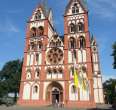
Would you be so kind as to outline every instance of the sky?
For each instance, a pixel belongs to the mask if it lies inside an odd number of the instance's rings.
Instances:
[[[25,38],[26,23],[34,10],[37,6],[40,0],[0,0],[0,70],[7,61],[12,60],[19,59],[23,58]],[[113,57],[111,56],[112,52],[112,45],[116,39],[116,0],[87,0],[88,7],[89,11],[89,27],[90,33],[94,35],[97,41],[99,48],[100,61],[101,67],[101,71],[103,75],[103,80],[106,80],[110,78],[116,78],[116,70],[112,70],[113,66],[112,67],[113,61]],[[48,0],[48,5],[53,11],[54,19],[54,23],[57,30],[59,34],[63,35],[64,31],[62,30],[64,29],[63,24],[63,16],[65,8],[69,0]]]

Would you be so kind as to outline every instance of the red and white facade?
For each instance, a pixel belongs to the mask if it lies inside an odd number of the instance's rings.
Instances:
[[[99,57],[98,53],[97,44],[94,38],[91,38],[88,27],[88,12],[82,0],[70,0],[66,8],[64,16],[64,39],[60,38],[58,34],[54,30],[53,20],[52,15],[52,10],[48,10],[42,5],[40,5],[36,8],[27,24],[26,37],[26,42],[24,56],[24,61],[22,71],[22,75],[20,87],[20,92],[19,96],[18,104],[22,105],[39,106],[44,106],[53,104],[57,101],[67,107],[72,107],[87,108],[96,107],[96,103],[104,103],[103,95],[102,80],[100,69]],[[72,70],[75,64],[79,70],[78,74],[86,79],[89,85],[87,90],[83,90],[82,86],[83,85],[79,84],[78,88],[75,88],[74,83],[74,74]]]

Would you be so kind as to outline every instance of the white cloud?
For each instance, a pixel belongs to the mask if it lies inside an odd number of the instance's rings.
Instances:
[[[17,32],[15,33],[19,32],[19,29],[14,25],[12,24],[9,24],[9,28],[10,26],[9,31],[13,32]]]
[[[0,32],[15,32],[15,33],[19,32],[19,30],[10,20],[6,20],[1,23],[0,24]]]

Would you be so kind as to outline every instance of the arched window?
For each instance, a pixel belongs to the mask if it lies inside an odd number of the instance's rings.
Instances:
[[[56,43],[52,40],[50,43],[50,47],[55,47],[56,45]]]
[[[58,35],[56,34],[52,36],[54,37],[53,38],[56,40],[58,37]]]
[[[62,74],[63,73],[63,69],[60,67],[58,70],[58,72]]]
[[[72,8],[72,13],[75,14],[79,13],[79,9],[77,5],[77,3],[74,3],[73,7]]]
[[[44,30],[43,26],[40,26],[38,29],[38,36],[42,36],[44,34]]]
[[[84,24],[81,22],[79,22],[78,25],[78,32],[81,32],[79,31],[83,32],[84,30]]]
[[[43,46],[41,41],[39,41],[38,44],[38,49],[41,50]]]
[[[36,45],[35,42],[30,42],[30,50],[32,50],[36,49]]]
[[[76,89],[75,85],[72,85],[71,90],[71,91],[73,94],[76,93]]]
[[[55,67],[53,70],[54,74],[57,74],[57,69]]]
[[[34,86],[33,93],[38,93],[38,86],[36,86],[38,85]]]
[[[41,14],[40,10],[38,10],[35,15],[35,20],[40,20],[41,18]]]
[[[25,100],[29,100],[30,98],[31,89],[31,85],[29,83],[25,83],[27,84],[24,84],[23,95],[23,99]]]
[[[27,80],[31,79],[31,70],[29,68],[26,73],[26,78]]]
[[[61,46],[61,42],[62,41],[58,40],[58,46]]]
[[[36,69],[35,74],[35,78],[39,78],[40,74],[40,70],[38,69]]]
[[[58,43],[58,41],[55,42],[57,48],[59,46]]]
[[[36,37],[36,28],[34,26],[31,30],[31,37]]]
[[[69,32],[71,33],[75,33],[76,29],[76,28],[75,24],[71,23],[69,27]]]
[[[86,42],[84,37],[82,36],[79,37],[79,43],[78,41],[79,48],[85,48],[86,46]]]
[[[48,68],[46,72],[49,74],[51,74],[52,73],[52,69],[50,68]]]
[[[40,54],[36,53],[36,62],[40,61],[39,60],[39,55]]]
[[[69,48],[72,49],[76,48],[76,42],[75,38],[71,37],[69,40]]]
[[[56,42],[56,46],[61,46],[61,41],[58,39]]]
[[[37,73],[37,77],[39,77],[40,73],[38,69]]]

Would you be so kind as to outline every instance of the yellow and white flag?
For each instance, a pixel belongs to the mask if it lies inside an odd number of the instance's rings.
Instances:
[[[74,68],[74,84],[76,88],[78,88],[79,82],[77,70]]]
[[[81,86],[83,90],[87,90],[88,86],[87,88],[88,84],[87,85],[88,82],[86,77],[85,79],[82,72],[79,77],[80,86]]]

